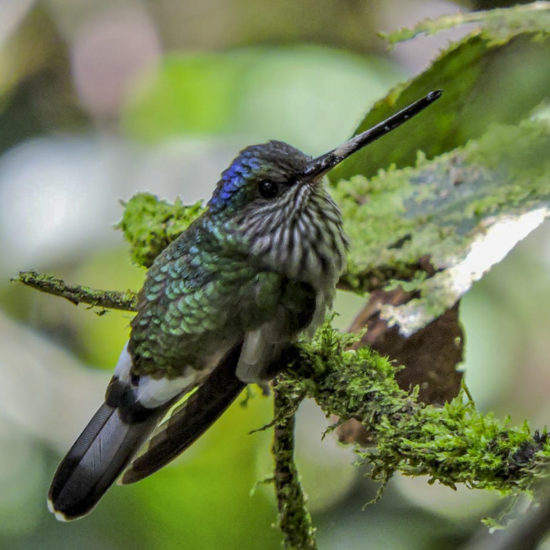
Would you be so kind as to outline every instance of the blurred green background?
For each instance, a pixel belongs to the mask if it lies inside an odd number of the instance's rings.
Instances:
[[[280,547],[272,487],[257,483],[270,474],[270,431],[248,434],[270,420],[271,402],[257,393],[245,406],[238,401],[208,433],[176,463],[135,486],[113,488],[90,517],[69,525],[57,523],[45,510],[46,492],[57,463],[100,402],[109,374],[128,335],[129,314],[113,312],[101,315],[8,282],[17,271],[32,268],[89,285],[111,289],[139,288],[145,272],[131,265],[120,234],[112,228],[121,215],[120,202],[140,190],[189,202],[208,197],[220,173],[241,147],[275,137],[316,155],[347,139],[374,101],[393,85],[424,69],[442,46],[468,29],[403,44],[388,52],[376,32],[414,24],[420,19],[507,2],[452,3],[443,1],[379,0],[190,0],[186,2],[123,0],[6,0],[0,4],[0,549],[267,549]],[[353,449],[339,446],[330,435],[320,441],[328,422],[313,403],[305,403],[297,418],[298,461],[322,549],[458,549],[480,526],[479,518],[496,513],[502,504],[497,495],[429,486],[425,480],[394,478],[380,503],[362,510],[377,490],[354,465]],[[479,407],[521,422],[526,416],[541,427],[548,417],[550,300],[548,293],[550,253],[548,227],[541,227],[468,294],[461,307],[466,333],[466,379]],[[339,295],[336,306],[339,326],[346,327],[362,302],[357,296]]]

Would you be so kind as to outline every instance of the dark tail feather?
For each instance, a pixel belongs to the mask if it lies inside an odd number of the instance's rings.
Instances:
[[[127,423],[122,420],[117,409],[104,403],[95,414],[57,469],[48,494],[48,508],[60,520],[67,521],[78,518],[90,512],[105,492],[126,466],[150,434],[160,419],[161,411],[152,409],[147,418],[142,418],[140,422]]]
[[[120,484],[129,484],[140,480],[157,471],[181,453],[202,435],[219,417],[237,397],[246,385],[234,375],[241,347],[237,346],[228,353],[204,382],[198,388],[173,414],[169,419],[159,426],[159,432],[151,438],[147,450],[133,461],[120,480]]]

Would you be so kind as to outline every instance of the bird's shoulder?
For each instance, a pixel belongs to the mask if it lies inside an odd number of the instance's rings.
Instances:
[[[209,234],[190,234],[185,233],[165,249],[150,268],[140,295],[137,314],[132,321],[129,348],[135,360],[135,372],[144,373],[163,365],[188,364],[202,368],[200,361],[213,349],[235,344],[249,328],[257,326],[274,315],[283,290],[285,277],[276,271],[263,269],[252,262],[244,252],[221,246]]]

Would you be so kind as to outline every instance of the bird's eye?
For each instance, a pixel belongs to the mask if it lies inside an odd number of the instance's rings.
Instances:
[[[259,183],[258,189],[263,198],[270,199],[276,197],[278,193],[279,189],[277,184],[268,180],[264,180]]]

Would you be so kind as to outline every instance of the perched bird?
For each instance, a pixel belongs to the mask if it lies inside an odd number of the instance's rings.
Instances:
[[[339,210],[321,183],[325,173],[356,151],[401,124],[436,100],[442,93],[436,90],[379,124],[315,159],[281,141],[246,147],[223,173],[205,212],[158,256],[149,270],[138,300],[137,314],[132,321],[130,339],[121,354],[106,392],[105,400],[58,467],[49,491],[48,507],[59,520],[77,519],[90,511],[123,470],[121,484],[132,483],[157,471],[197,439],[221,414],[248,383],[265,383],[277,373],[277,361],[282,351],[302,333],[311,334],[322,321],[335,293],[335,285],[344,268],[347,243]],[[148,439],[148,444],[141,456],[136,453]]]

